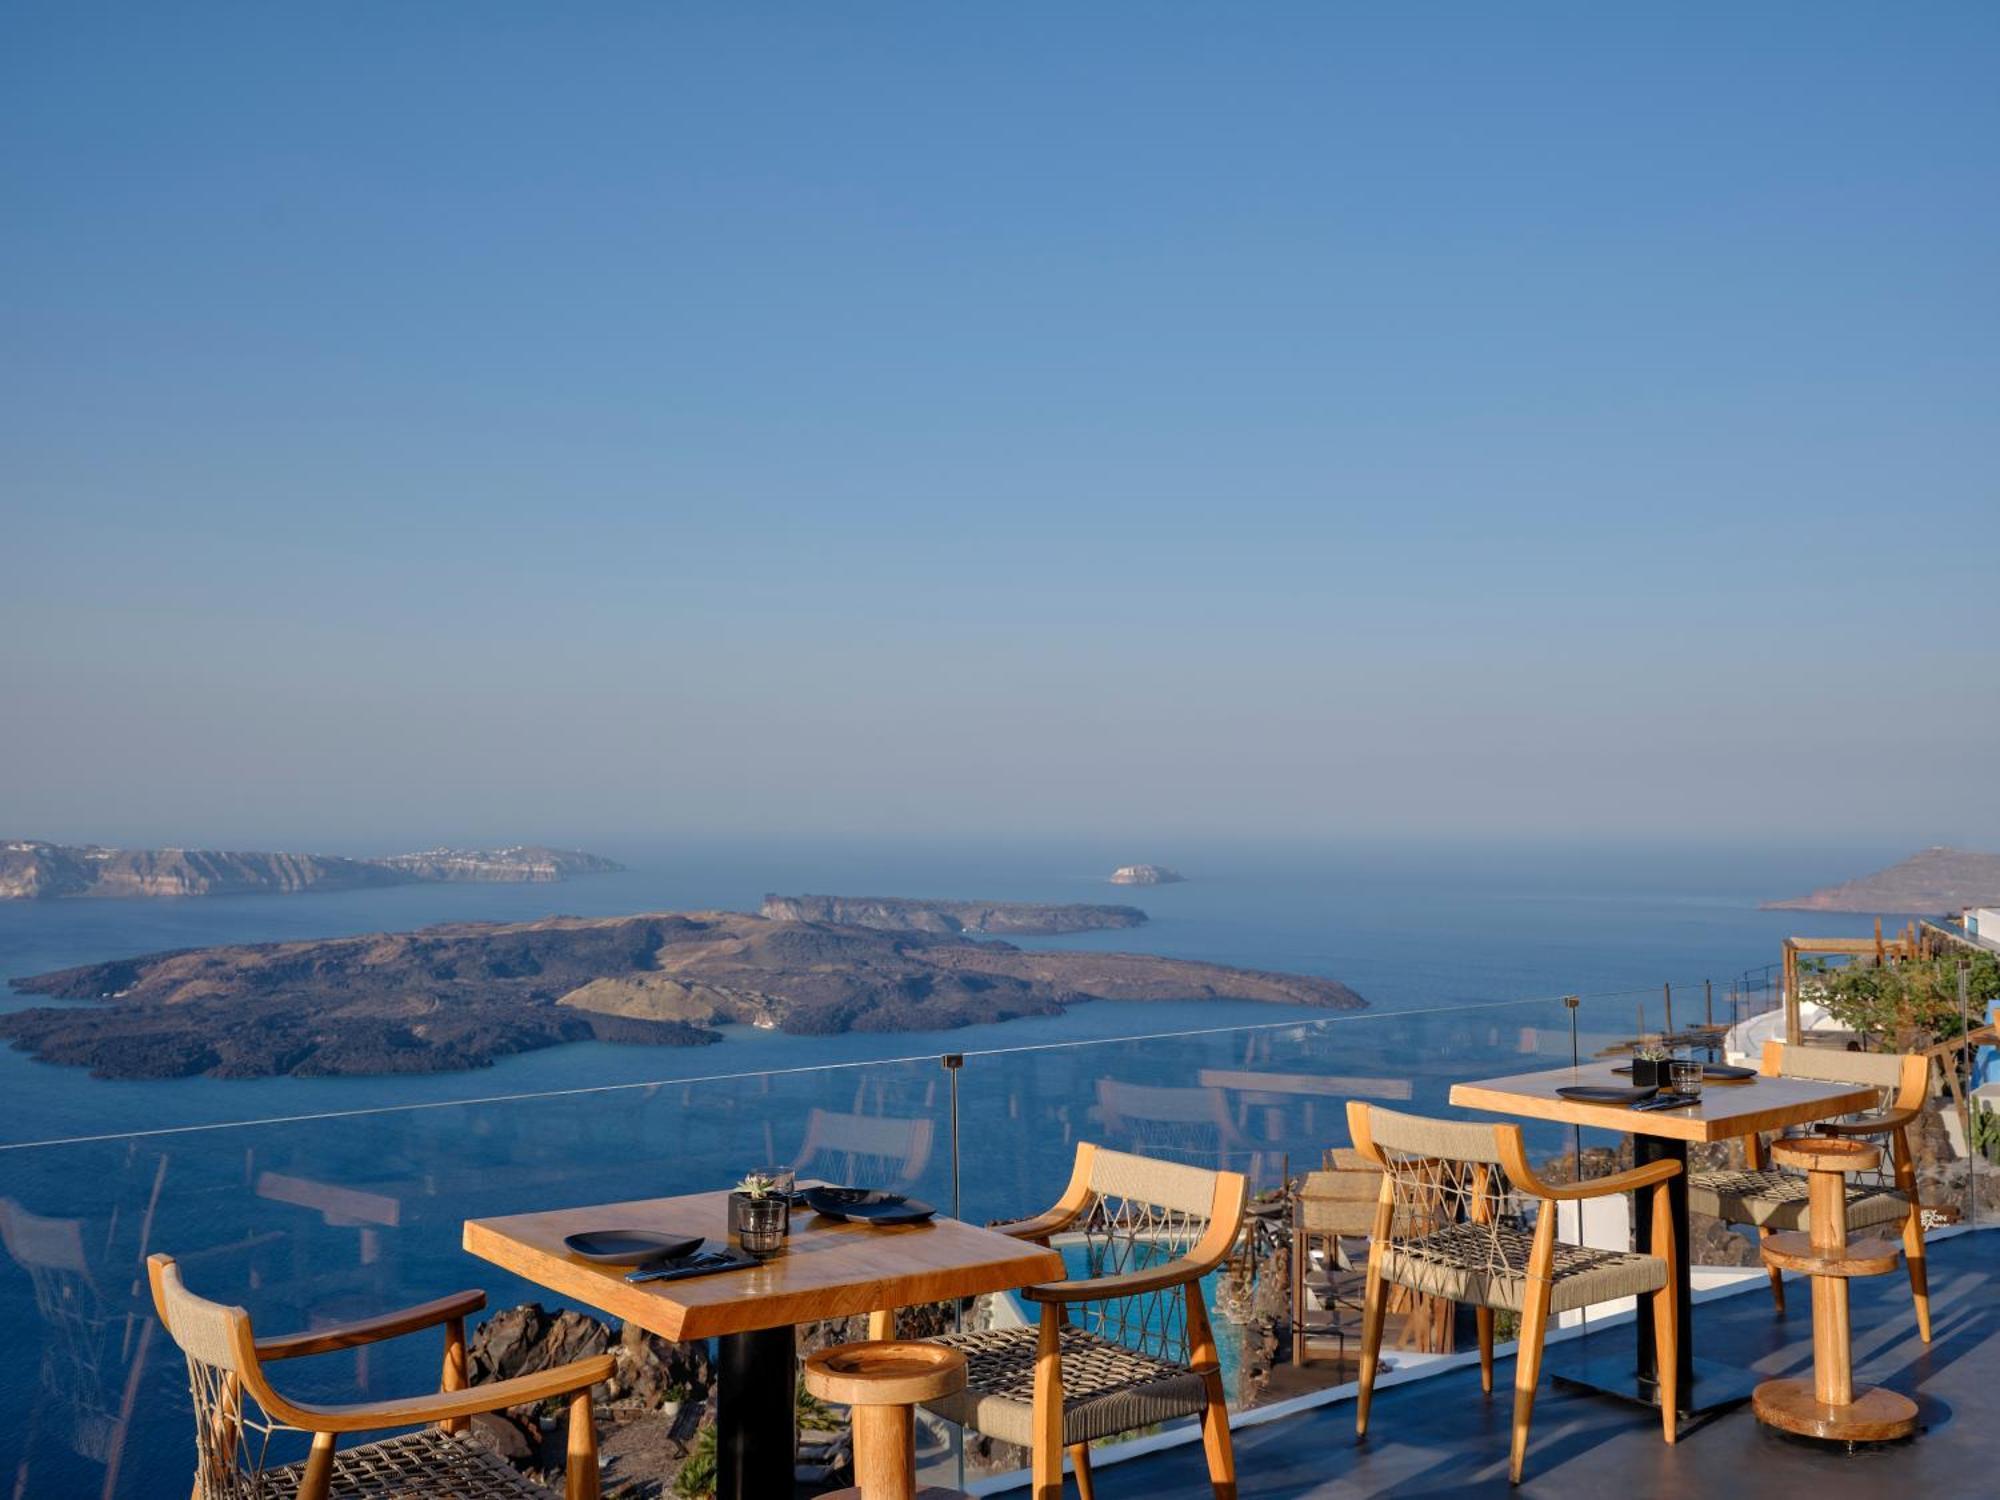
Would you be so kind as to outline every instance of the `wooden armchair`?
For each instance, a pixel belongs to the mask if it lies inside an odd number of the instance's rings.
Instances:
[[[1241,1229],[1248,1190],[1243,1175],[1141,1157],[1080,1143],[1070,1184],[1057,1205],[1032,1219],[995,1226],[1000,1232],[1047,1246],[1057,1237],[1085,1248],[1088,1277],[1026,1287],[1019,1294],[1039,1308],[1038,1327],[953,1334],[937,1340],[966,1354],[969,1372],[965,1391],[924,1403],[939,1416],[1030,1450],[1034,1500],[1061,1500],[1065,1451],[1085,1500],[1092,1492],[1088,1450],[1091,1441],[1184,1416],[1199,1416],[1211,1483],[1217,1500],[1236,1497],[1234,1460],[1217,1349],[1199,1281],[1228,1257]]]
[[[1932,1336],[1922,1212],[1907,1128],[1921,1115],[1928,1090],[1929,1063],[1924,1055],[1871,1054],[1789,1045],[1773,1039],[1764,1044],[1760,1065],[1762,1075],[1875,1086],[1881,1093],[1877,1112],[1816,1125],[1817,1133],[1846,1137],[1887,1137],[1894,1186],[1849,1180],[1845,1220],[1850,1230],[1899,1222],[1920,1335],[1927,1344]],[[1689,1177],[1689,1209],[1735,1224],[1754,1226],[1761,1240],[1777,1232],[1805,1229],[1808,1190],[1805,1175],[1772,1166],[1764,1139],[1754,1134],[1744,1138],[1745,1170],[1694,1171]],[[1775,1306],[1781,1315],[1785,1306],[1781,1268],[1767,1267]]]
[[[1476,1307],[1483,1392],[1492,1394],[1495,1310],[1519,1314],[1510,1479],[1521,1481],[1546,1329],[1552,1314],[1628,1296],[1650,1297],[1656,1340],[1664,1437],[1670,1445],[1676,1438],[1678,1339],[1673,1236],[1667,1181],[1682,1170],[1677,1162],[1662,1161],[1570,1186],[1546,1183],[1531,1169],[1518,1125],[1438,1121],[1349,1101],[1349,1124],[1355,1146],[1385,1173],[1370,1244],[1356,1434],[1366,1437],[1388,1292],[1392,1285]],[[1651,1255],[1558,1244],[1556,1204],[1642,1189],[1655,1192]],[[1502,1206],[1507,1190],[1540,1204],[1531,1230],[1512,1226]]]
[[[187,1357],[197,1428],[197,1467],[192,1500],[437,1500],[546,1500],[550,1492],[516,1472],[495,1454],[462,1437],[472,1415],[566,1397],[570,1415],[565,1500],[597,1500],[601,1492],[589,1389],[612,1375],[614,1357],[605,1354],[512,1379],[467,1389],[464,1319],[485,1305],[484,1293],[470,1290],[377,1318],[279,1338],[257,1340],[247,1311],[200,1298],[185,1287],[173,1258],[155,1253],[147,1262],[158,1317]],[[268,1362],[350,1349],[442,1324],[447,1332],[441,1389],[436,1394],[333,1406],[292,1402],[271,1388],[263,1369]],[[302,1462],[269,1464],[272,1437],[287,1430],[312,1434],[309,1453]],[[335,1452],[339,1435],[421,1425],[435,1427]]]

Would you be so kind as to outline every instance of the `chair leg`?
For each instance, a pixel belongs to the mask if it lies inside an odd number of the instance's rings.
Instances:
[[[1786,1310],[1783,1273],[1777,1266],[1767,1264],[1766,1268],[1776,1312],[1782,1317]],[[1760,1225],[1757,1229],[1760,1245],[1775,1232],[1770,1226]]]
[[[1232,1438],[1220,1372],[1211,1368],[1204,1376],[1206,1400],[1201,1419],[1204,1449],[1215,1500],[1237,1500],[1238,1492]]]
[[[1678,1411],[1678,1370],[1679,1338],[1677,1294],[1671,1276],[1667,1285],[1652,1294],[1656,1372],[1665,1442],[1671,1445],[1677,1441]]]
[[[570,1397],[566,1460],[565,1500],[600,1500],[600,1465],[590,1390],[586,1388]]]
[[[297,1500],[326,1500],[329,1491],[335,1453],[336,1435],[328,1432],[316,1432],[313,1436],[309,1454],[297,1493]]]
[[[1095,1500],[1094,1481],[1090,1470],[1089,1443],[1080,1443],[1068,1446],[1067,1451],[1080,1500]]]
[[[1480,1357],[1481,1381],[1482,1394],[1490,1396],[1493,1388],[1494,1338],[1495,1315],[1492,1307],[1480,1306],[1475,1309],[1475,1319]]]
[[[1054,1304],[1045,1304],[1041,1310],[1033,1391],[1033,1427],[1030,1470],[1032,1500],[1062,1500],[1064,1446],[1062,1441],[1064,1404],[1059,1341],[1061,1310]]]
[[[449,1319],[446,1325],[446,1344],[440,1386],[440,1390],[448,1392],[466,1389],[468,1384],[465,1321],[463,1317]],[[470,1418],[450,1418],[439,1424],[441,1430],[449,1435],[470,1431]]]
[[[1930,1300],[1928,1291],[1926,1255],[1919,1191],[1906,1137],[1899,1131],[1892,1148],[1896,1184],[1909,1200],[1909,1211],[1904,1221],[1902,1234],[1905,1257],[1921,1339],[1928,1344],[1932,1338]]]
[[[1378,1271],[1371,1265],[1364,1297],[1361,1358],[1356,1406],[1356,1436],[1366,1436],[1382,1336],[1388,1289]]]
[[[1510,1482],[1518,1484],[1522,1476],[1549,1312],[1551,1285],[1547,1280],[1531,1275],[1527,1281],[1516,1353],[1515,1394],[1510,1462]]]
[[[1924,1343],[1932,1342],[1932,1327],[1925,1247],[1920,1212],[1914,1210],[1904,1226],[1905,1258],[1920,1335]]]

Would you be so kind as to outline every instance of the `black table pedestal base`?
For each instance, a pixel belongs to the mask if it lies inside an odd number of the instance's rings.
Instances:
[[[718,1338],[717,1455],[717,1500],[770,1500],[793,1493],[796,1455],[795,1413],[797,1369],[795,1328],[788,1326],[727,1335]]]
[[[1567,1344],[1551,1345],[1544,1356],[1544,1370],[1554,1382],[1620,1398],[1657,1409],[1659,1402],[1657,1383],[1637,1376],[1629,1346],[1615,1348],[1609,1337],[1590,1336]],[[1700,1416],[1748,1402],[1762,1375],[1698,1357],[1692,1361],[1692,1390],[1683,1390],[1679,1404],[1683,1418]]]

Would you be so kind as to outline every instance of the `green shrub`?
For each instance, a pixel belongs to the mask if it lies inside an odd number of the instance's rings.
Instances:
[[[714,1500],[717,1478],[717,1429],[711,1425],[701,1429],[674,1481],[673,1494],[683,1500]]]
[[[1801,988],[1821,1001],[1833,1017],[1845,1027],[1891,1051],[1926,1040],[1937,1041],[1960,1035],[1964,1025],[1957,986],[1961,955],[1951,954],[1938,958],[1910,959],[1880,967],[1858,963],[1811,973]],[[1989,1002],[2000,995],[2000,959],[1986,952],[1970,957],[1968,1012],[1975,1022],[1982,1018]]]

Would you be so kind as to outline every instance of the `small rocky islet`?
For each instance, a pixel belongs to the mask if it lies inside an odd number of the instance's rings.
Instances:
[[[82,1004],[26,1008],[0,1017],[0,1035],[44,1061],[88,1068],[104,1078],[311,1076],[449,1072],[483,1066],[502,1056],[584,1040],[689,1047],[721,1041],[718,1025],[744,1023],[801,1034],[934,1030],[1058,1013],[1077,1002],[1235,1000],[1345,1009],[1366,1003],[1339,981],[1140,954],[1029,950],[969,932],[1071,932],[1143,923],[1135,908],[912,901],[895,898],[770,897],[763,912],[694,911],[597,918],[555,917],[525,923],[459,923],[337,939],[217,946],[150,954],[10,980],[14,990]],[[849,920],[810,920],[803,912],[823,912]]]
[[[1143,863],[1121,866],[1108,878],[1111,884],[1134,886],[1156,886],[1168,884],[1184,883],[1186,879],[1184,875],[1167,866]]]

